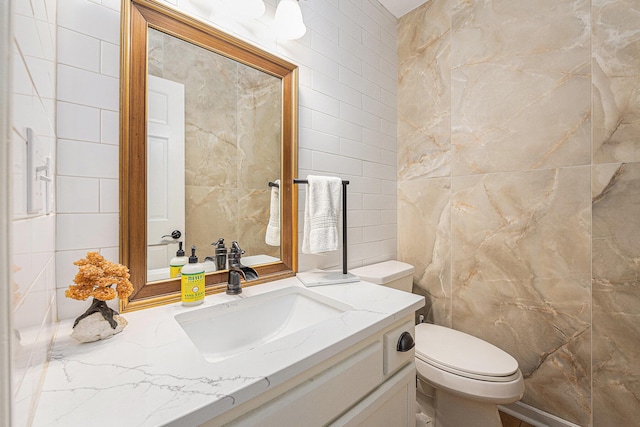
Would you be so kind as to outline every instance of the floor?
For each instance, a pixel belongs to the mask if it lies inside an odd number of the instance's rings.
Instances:
[[[504,427],[535,427],[530,424],[526,422],[520,420],[512,416],[502,412],[500,412],[500,416],[503,426]]]
[[[503,412],[499,412],[503,427],[536,427],[528,423]],[[422,413],[416,413],[416,427],[432,427],[433,423],[431,418]]]

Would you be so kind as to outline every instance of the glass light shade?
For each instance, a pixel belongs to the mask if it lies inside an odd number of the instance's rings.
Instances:
[[[234,16],[245,19],[249,19],[258,18],[264,14],[266,9],[265,5],[263,0],[226,0],[225,2],[228,9],[230,13]]]
[[[301,38],[306,32],[306,27],[304,23],[301,10],[297,0],[280,0],[275,13],[274,24],[279,38],[282,38],[291,40]]]

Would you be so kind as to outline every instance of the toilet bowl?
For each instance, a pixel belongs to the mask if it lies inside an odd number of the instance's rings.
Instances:
[[[502,426],[499,415],[497,405],[511,403],[521,399],[524,393],[524,380],[516,360],[510,355],[499,348],[474,336],[453,329],[431,324],[422,323],[415,326],[415,359],[419,384],[417,394],[419,407],[434,418],[434,427],[497,427]],[[413,266],[397,261],[388,261],[350,270],[362,280],[409,292],[412,290]]]
[[[433,387],[433,412],[437,426],[455,427],[470,426],[502,426],[496,405],[512,403],[522,398],[524,391],[524,383],[522,374],[515,359],[507,353],[495,346],[468,334],[445,327],[424,323],[416,326],[416,367],[419,378]]]

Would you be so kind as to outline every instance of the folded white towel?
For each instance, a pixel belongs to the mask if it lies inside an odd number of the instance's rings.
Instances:
[[[272,246],[280,246],[280,203],[279,188],[280,180],[276,180],[275,185],[271,187],[270,210],[270,216],[266,231],[265,240],[266,244]]]
[[[342,181],[339,177],[307,176],[308,184],[306,191],[302,252],[306,254],[322,253],[338,249],[338,217],[340,205],[341,185]]]

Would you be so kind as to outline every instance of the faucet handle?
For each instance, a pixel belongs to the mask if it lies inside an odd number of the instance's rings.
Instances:
[[[240,255],[244,254],[245,252],[245,251],[241,249],[237,241],[233,241],[231,245],[231,247],[230,252],[233,253]]]
[[[233,241],[231,245],[231,246],[228,257],[229,259],[229,264],[235,266],[240,266],[241,262],[241,257],[245,252],[245,251],[241,249],[237,241]]]

